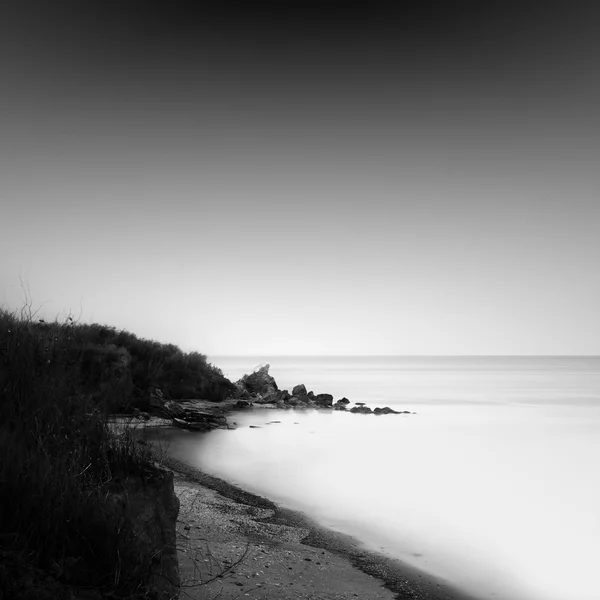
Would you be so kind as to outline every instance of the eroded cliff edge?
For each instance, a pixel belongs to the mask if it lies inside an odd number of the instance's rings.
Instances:
[[[173,473],[155,464],[154,469],[141,475],[131,475],[113,484],[106,497],[105,508],[113,513],[126,530],[126,540],[123,546],[123,563],[136,566],[127,574],[133,579],[143,582],[138,592],[157,600],[169,600],[178,597],[180,584],[179,567],[176,543],[176,529],[180,506],[180,502],[174,491]]]

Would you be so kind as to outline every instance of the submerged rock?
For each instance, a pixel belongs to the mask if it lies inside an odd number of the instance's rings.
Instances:
[[[178,418],[173,418],[173,424],[181,428],[199,431],[208,431],[219,426],[214,424],[210,423],[198,421],[186,421],[182,419]]]
[[[389,407],[385,406],[387,407],[380,408],[376,408],[373,410],[374,414],[379,414],[377,415],[384,414],[400,414],[400,412],[394,410]]]
[[[370,414],[373,412],[372,409],[364,405],[364,403],[356,403],[361,405],[357,406],[356,406],[352,408],[351,408],[349,412],[353,413],[364,414]]]

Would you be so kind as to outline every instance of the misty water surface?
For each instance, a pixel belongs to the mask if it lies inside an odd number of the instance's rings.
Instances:
[[[356,536],[362,543],[435,574],[484,597],[523,600],[593,600],[600,596],[595,574],[600,548],[600,474],[596,466],[600,450],[600,403],[593,401],[598,375],[595,363],[572,363],[570,369],[547,361],[547,373],[536,364],[510,370],[488,364],[486,375],[477,364],[470,370],[445,368],[430,362],[430,369],[398,370],[394,382],[389,366],[373,370],[349,369],[367,380],[384,382],[375,391],[390,404],[419,414],[380,416],[308,411],[249,410],[231,417],[240,427],[235,431],[215,431],[203,436],[176,430],[169,437],[171,454],[287,506],[304,511],[330,527]],[[398,381],[421,380],[421,396],[397,402]],[[456,402],[440,395],[444,380]],[[577,400],[569,406],[563,397],[568,389]],[[478,386],[482,397],[478,404],[473,394]],[[330,364],[329,375],[337,370]]]

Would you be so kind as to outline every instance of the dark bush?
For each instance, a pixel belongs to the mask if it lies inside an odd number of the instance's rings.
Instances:
[[[106,417],[115,410],[128,410],[137,402],[143,404],[149,386],[161,388],[166,397],[200,397],[221,400],[233,385],[199,353],[184,353],[175,346],[141,339],[130,333],[99,325],[35,322],[0,309],[0,552],[19,557],[20,565],[54,570],[59,578],[69,583],[108,587],[123,593],[133,593],[149,559],[138,554],[127,521],[104,506],[108,487],[114,481],[129,474],[137,474],[153,468],[146,447],[136,443],[132,435],[115,436]],[[17,589],[3,589],[0,580],[0,597],[16,597]]]

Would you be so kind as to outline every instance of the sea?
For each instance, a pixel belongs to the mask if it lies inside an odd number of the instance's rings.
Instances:
[[[306,514],[327,527],[353,536],[364,547],[398,559],[485,600],[600,600],[600,357],[368,357],[208,357],[233,381],[266,362],[280,389],[291,389],[301,382],[310,390],[374,407],[387,406],[410,414],[376,416],[327,411],[251,409],[231,415],[239,427],[234,431],[216,430],[203,435],[179,430],[169,433],[169,453],[212,474]]]

